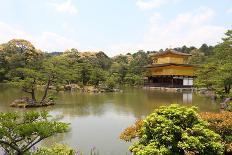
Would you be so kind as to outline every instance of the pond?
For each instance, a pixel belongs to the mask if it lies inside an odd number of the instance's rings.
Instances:
[[[137,118],[143,118],[161,105],[168,105],[173,103],[177,103],[182,105],[189,106],[193,105],[198,107],[200,111],[218,111],[219,106],[209,98],[189,92],[166,92],[154,90],[147,90],[140,88],[133,88],[129,89],[124,89],[123,92],[112,93],[92,94],[72,92],[59,92],[58,97],[57,104],[51,107],[41,108],[32,110],[41,110],[46,109],[59,120],[65,121],[71,123],[71,128],[70,132],[47,139],[42,145],[49,145],[55,143],[62,143],[67,144],[82,151],[86,155],[90,155],[91,148],[96,147],[100,155],[124,155],[129,154],[128,147],[130,144],[122,141],[118,138],[123,129],[132,124]],[[26,110],[8,107],[10,102],[24,95],[20,90],[0,85],[0,111],[4,112],[9,111],[24,111]]]

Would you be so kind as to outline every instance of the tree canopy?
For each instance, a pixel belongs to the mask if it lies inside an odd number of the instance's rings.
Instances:
[[[197,77],[198,75],[197,82],[198,86],[202,87],[203,86],[214,89],[220,96],[225,96],[230,95],[231,91],[232,79],[232,73],[231,75],[232,69],[232,30],[228,30],[225,34],[225,38],[222,38],[223,42],[217,45],[214,50],[213,55],[209,58],[207,59],[206,63],[204,63],[198,71]]]

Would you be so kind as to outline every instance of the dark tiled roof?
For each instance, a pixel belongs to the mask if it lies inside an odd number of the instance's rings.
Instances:
[[[159,67],[172,66],[180,66],[193,67],[197,67],[195,65],[187,64],[182,64],[170,63],[166,63],[164,64],[156,64],[152,65],[144,66],[144,68],[154,68]]]
[[[171,49],[169,49],[163,52],[158,52],[152,55],[155,56],[159,56],[171,53],[172,54],[180,55],[185,56],[191,56],[191,54],[179,52],[176,51]]]

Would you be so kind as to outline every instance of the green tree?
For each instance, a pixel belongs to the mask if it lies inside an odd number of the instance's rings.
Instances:
[[[224,146],[222,145],[220,136],[212,131],[208,129],[207,123],[200,118],[197,113],[195,107],[190,108],[184,107],[177,105],[170,105],[172,106],[165,107],[165,106],[158,109],[148,116],[143,120],[142,124],[138,123],[141,127],[139,129],[133,128],[138,130],[137,134],[138,142],[136,142],[129,148],[131,152],[135,155],[165,154],[179,154],[179,155],[187,153],[200,154],[211,154],[218,155],[223,154],[224,150]],[[127,136],[120,136],[123,137],[129,137]],[[132,136],[133,139],[136,136]]]
[[[0,44],[0,82],[1,82],[5,79],[5,75],[7,71],[6,64],[5,55],[3,49],[3,48]]]
[[[143,67],[147,65],[152,63],[152,61],[149,55],[149,52],[144,52],[143,50],[139,50],[139,51],[133,54],[121,55],[117,56],[112,59],[113,61],[112,65],[111,66],[110,71],[111,75],[113,73],[118,75],[119,79],[119,84],[125,84],[133,86],[136,85],[140,85],[144,82],[142,82],[142,78],[144,73],[144,69]]]
[[[51,85],[56,86],[57,89],[60,85],[62,85],[67,84],[72,78],[71,76],[72,72],[71,68],[68,68],[68,63],[66,59],[60,56],[56,56],[54,57],[49,58],[51,59],[44,60],[42,66],[41,70],[38,70],[42,73],[43,77],[41,80],[41,85],[45,85],[44,94],[42,98],[40,103],[43,103],[47,96],[49,89],[49,88]]]
[[[66,80],[67,84],[76,83],[77,83],[81,81],[80,72],[81,67],[80,66],[83,61],[81,58],[77,49],[71,49],[70,51],[66,51],[61,55],[58,58],[61,63],[62,61],[63,71],[65,72],[65,76],[64,79]]]
[[[128,64],[129,63],[128,58],[128,56],[122,55],[121,54],[119,55],[114,57],[113,60],[114,62],[122,64]]]
[[[133,86],[141,85],[143,82],[143,80],[141,76],[133,74],[128,74],[130,73],[126,74],[125,79],[124,78],[125,83],[130,85]]]
[[[40,81],[43,75],[36,70],[27,68],[17,68],[10,76],[12,77],[10,83],[11,84],[14,86],[21,88],[22,90],[23,91],[30,94],[31,96],[31,101],[28,102],[31,104],[37,104],[36,93],[36,88]]]
[[[206,44],[201,44],[203,45],[199,48],[200,52],[204,53],[206,56],[209,56],[213,54],[214,47],[210,46],[209,46]]]
[[[173,49],[179,52],[188,53],[192,52],[191,51],[196,49],[196,47],[192,46],[191,47],[187,47],[185,44],[184,46],[175,48]]]
[[[23,39],[13,39],[11,40],[5,44],[1,45],[3,46],[3,50],[5,55],[9,70],[10,69],[15,69],[13,68],[23,67],[30,64],[31,65],[39,59],[41,59],[40,58],[42,54],[39,50],[36,50],[34,46],[28,41]]]
[[[152,63],[152,60],[151,57],[148,55],[149,54],[141,50],[137,52],[132,55],[133,59],[130,61],[129,65],[128,69],[129,67],[129,71],[127,72],[130,72],[132,74],[138,75],[142,77],[144,72],[144,68],[143,67],[148,65]]]
[[[94,86],[98,86],[100,82],[104,82],[105,81],[107,76],[107,71],[106,73],[103,69],[99,68],[95,67],[97,68],[93,68],[93,69],[90,76],[90,83],[94,85]]]
[[[128,64],[118,63],[116,62],[112,64],[110,72],[114,74],[117,74],[118,78],[119,76],[119,81],[117,81],[121,84],[123,84],[125,76],[126,76],[128,69]]]
[[[78,63],[77,67],[78,69],[78,74],[80,79],[79,82],[80,80],[82,84],[85,85],[90,81],[91,71],[92,73],[92,67],[90,63],[86,62],[81,62],[83,63]]]
[[[206,57],[204,53],[203,52],[199,52],[201,51],[196,49],[194,51],[193,49],[190,53],[192,56],[188,59],[188,63],[190,64],[199,65],[205,63],[206,59]]]
[[[31,96],[31,101],[28,102],[28,104],[44,104],[48,102],[46,99],[47,99],[49,88],[51,85],[58,86],[56,85],[61,85],[65,83],[69,80],[71,72],[71,71],[68,67],[67,69],[67,65],[66,61],[59,56],[55,56],[43,61],[40,65],[42,66],[30,67],[30,66],[22,68],[17,68],[12,72],[9,73],[10,83],[13,85],[19,87],[25,92],[30,94]],[[43,96],[42,97],[39,101],[36,97],[36,94],[37,86],[40,86],[44,86]]]
[[[35,48],[29,41],[21,39],[13,39],[8,42],[4,44],[0,45],[0,81],[1,79],[3,80],[7,79],[7,75],[10,71],[11,72],[15,71],[16,68],[23,68],[27,66],[39,66],[38,63],[40,63],[43,57],[43,56],[42,52],[36,49]]]
[[[4,113],[0,113],[0,146],[10,155],[22,155],[29,151],[32,147],[43,140],[47,138],[55,135],[58,133],[63,133],[68,131],[68,124],[60,122],[52,121],[49,120],[49,116],[47,112],[37,112],[31,111],[29,112],[20,113],[18,112]]]
[[[211,87],[212,88],[222,97],[230,94],[231,90],[232,80],[232,73],[231,75],[232,69],[232,30],[228,30],[225,34],[226,35],[223,39],[222,37],[223,42],[217,45],[214,50],[214,54],[208,60],[204,65],[202,65],[198,72],[198,76],[196,84],[199,86]]]
[[[103,52],[101,51],[97,53],[96,54],[97,62],[97,66],[98,66],[104,70],[108,70],[110,67],[112,63],[111,59]]]
[[[107,78],[105,82],[106,85],[108,89],[112,91],[117,85],[120,77],[116,74],[113,74]]]

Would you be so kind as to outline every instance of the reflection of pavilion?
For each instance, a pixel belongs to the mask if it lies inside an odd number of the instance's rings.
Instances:
[[[152,65],[146,66],[145,65],[146,72],[145,79],[147,80],[146,85],[146,86],[157,87],[161,87],[182,88],[188,88],[193,86],[193,80],[195,67],[193,65],[187,64],[186,63],[186,62],[188,58],[192,54],[188,54],[179,52],[172,50],[168,50],[164,52],[155,53],[157,54],[152,55],[153,63]]]
[[[190,104],[192,103],[192,92],[183,92],[183,103]]]

